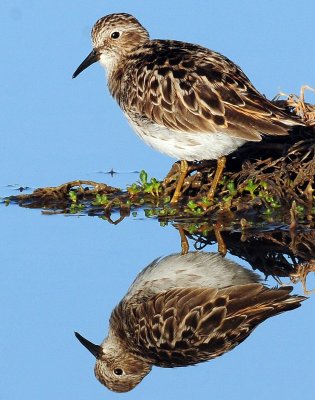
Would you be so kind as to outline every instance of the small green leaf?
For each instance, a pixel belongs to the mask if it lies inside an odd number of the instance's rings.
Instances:
[[[167,196],[163,198],[164,205],[165,204],[170,203],[171,199],[171,197],[169,196]]]
[[[191,200],[187,203],[187,207],[191,210],[193,210],[199,206],[193,201]]]
[[[72,203],[76,203],[77,199],[77,195],[76,192],[71,190],[68,194],[70,199],[72,202]]]
[[[146,172],[147,171],[141,170],[140,175],[139,175],[141,183],[144,185],[148,184],[147,183],[147,178],[148,176]]]

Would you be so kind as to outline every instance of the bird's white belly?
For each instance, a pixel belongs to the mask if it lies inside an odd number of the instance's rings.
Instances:
[[[212,160],[217,159],[232,152],[245,143],[245,140],[233,137],[224,133],[186,132],[180,132],[174,131],[156,124],[150,124],[138,125],[127,116],[128,121],[141,139],[152,148],[169,156],[179,160],[195,161],[206,160]]]

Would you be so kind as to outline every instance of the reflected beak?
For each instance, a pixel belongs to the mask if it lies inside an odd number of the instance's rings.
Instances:
[[[74,73],[72,77],[73,78],[77,77],[80,73],[91,65],[96,62],[100,59],[100,55],[96,50],[92,50],[92,51],[79,66]]]
[[[86,347],[96,358],[100,355],[102,350],[101,347],[102,346],[96,345],[86,339],[77,332],[75,332],[75,335],[76,337],[84,347]]]

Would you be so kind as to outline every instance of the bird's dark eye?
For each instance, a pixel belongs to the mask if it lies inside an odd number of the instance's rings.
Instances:
[[[111,38],[114,39],[118,39],[120,36],[120,32],[116,31],[115,31],[111,33]]]
[[[114,374],[118,376],[123,375],[123,370],[120,368],[115,368],[113,372],[114,372]]]

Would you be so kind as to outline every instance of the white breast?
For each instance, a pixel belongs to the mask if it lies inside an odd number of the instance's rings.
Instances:
[[[125,299],[136,298],[145,296],[150,297],[154,295],[174,288],[195,287],[223,288],[236,285],[241,285],[259,282],[261,278],[255,273],[250,271],[217,253],[190,252],[185,255],[178,253],[173,254],[163,258],[155,260],[148,266],[140,272],[126,294]]]
[[[130,124],[140,138],[147,144],[154,149],[171,157],[179,160],[196,161],[217,159],[232,152],[245,143],[245,140],[233,137],[224,133],[186,132],[180,132],[174,131],[156,124],[142,122],[141,125],[136,123],[125,114]]]

